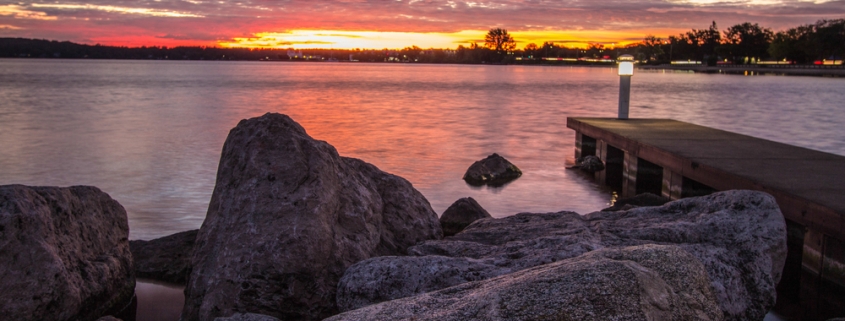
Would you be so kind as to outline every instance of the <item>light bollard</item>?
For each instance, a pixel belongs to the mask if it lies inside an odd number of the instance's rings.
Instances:
[[[633,63],[633,56],[629,55],[623,55],[617,58],[619,62],[618,71],[620,78],[619,107],[618,108],[618,119],[628,119],[630,98],[630,93],[631,79],[634,70]]]

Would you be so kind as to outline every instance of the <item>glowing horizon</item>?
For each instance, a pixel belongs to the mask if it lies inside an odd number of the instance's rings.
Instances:
[[[133,2],[113,0],[35,0],[0,4],[0,37],[20,37],[119,46],[193,46],[267,48],[399,49],[415,45],[422,48],[454,48],[474,42],[481,44],[488,29],[499,27],[509,30],[521,49],[525,44],[550,42],[571,47],[584,47],[591,43],[620,46],[639,41],[649,34],[663,38],[690,30],[707,28],[714,19],[721,28],[745,22],[759,23],[776,31],[814,22],[824,18],[833,19],[845,16],[845,0],[635,0],[609,3],[566,0],[536,4],[517,0],[493,0],[485,2],[458,0],[401,0],[387,1],[365,0],[328,0],[317,3],[302,1],[279,2],[248,0],[236,2],[204,0],[162,0]]]
[[[230,40],[218,41],[217,46],[225,48],[323,49],[400,49],[415,46],[425,49],[431,48],[442,49],[454,49],[461,45],[468,47],[472,42],[483,46],[486,30],[466,30],[450,33],[419,32],[351,31],[343,30],[292,30],[285,32],[264,32],[255,34],[254,37],[237,37]],[[519,49],[530,43],[541,45],[546,41],[575,48],[585,48],[593,42],[609,46],[623,46],[640,41],[645,34],[652,34],[656,31],[601,32],[587,31],[515,31],[509,33],[513,36]]]

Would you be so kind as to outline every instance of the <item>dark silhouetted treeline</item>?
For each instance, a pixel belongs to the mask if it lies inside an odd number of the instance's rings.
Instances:
[[[729,27],[720,32],[715,21],[706,29],[693,29],[685,33],[663,39],[648,34],[642,42],[626,47],[625,51],[632,54],[639,60],[655,63],[664,63],[669,61],[686,60],[700,61],[709,65],[720,63],[747,64],[763,61],[781,61],[786,63],[807,64],[819,64],[840,63],[845,55],[845,19],[821,20],[813,24],[804,25],[782,31],[774,32],[769,28],[746,22]]]
[[[497,41],[516,45],[513,39],[504,29],[490,29],[488,43],[463,45],[455,49],[424,49],[414,46],[398,50],[344,49],[264,49],[197,47],[122,47],[79,44],[68,42],[14,38],[0,38],[0,57],[123,59],[194,60],[332,61],[491,64],[613,64],[619,55],[630,54],[641,62],[659,64],[682,60],[697,61],[710,65],[723,64],[743,64],[778,61],[799,64],[840,63],[845,55],[845,19],[824,20],[778,32],[747,22],[719,30],[715,22],[705,29],[694,29],[665,39],[648,35],[641,42],[622,47],[594,43],[585,48],[572,48],[548,42],[539,45],[531,43],[518,50],[511,46],[504,48]]]

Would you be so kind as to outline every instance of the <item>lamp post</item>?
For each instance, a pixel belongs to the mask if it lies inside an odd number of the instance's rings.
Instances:
[[[619,96],[618,119],[628,119],[630,96],[631,77],[632,77],[634,69],[633,64],[633,56],[625,54],[616,58],[619,63],[618,70],[618,74],[620,77],[620,89]]]

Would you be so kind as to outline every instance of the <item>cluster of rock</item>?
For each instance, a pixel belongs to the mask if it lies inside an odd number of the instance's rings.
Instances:
[[[734,320],[761,319],[775,302],[775,290],[786,256],[785,222],[773,198],[761,192],[731,191],[671,202],[651,194],[618,202],[615,207],[582,216],[574,212],[524,213],[494,220],[472,197],[458,200],[438,219],[427,200],[407,181],[359,160],[339,156],[333,146],[310,138],[302,127],[285,115],[269,114],[240,122],[228,135],[218,168],[217,181],[203,227],[152,241],[127,241],[126,211],[106,194],[89,187],[54,188],[0,187],[0,298],[0,315],[17,320],[93,320],[112,313],[132,295],[135,274],[187,285],[182,320],[392,320],[403,319],[428,320],[611,320]],[[520,176],[521,171],[495,153],[467,170],[466,180],[494,185]]]
[[[376,258],[360,262],[349,268],[339,284],[338,304],[343,309],[361,309],[337,316],[332,320],[381,319],[401,318],[406,313],[424,305],[427,314],[457,320],[467,316],[476,316],[495,319],[534,319],[525,314],[544,316],[548,305],[563,307],[582,302],[585,309],[597,304],[583,314],[571,309],[562,310],[573,319],[581,319],[586,314],[598,319],[609,319],[635,312],[614,312],[624,301],[615,301],[620,292],[587,281],[592,280],[639,289],[642,302],[664,302],[665,311],[682,314],[666,319],[684,319],[692,313],[714,319],[712,307],[720,308],[718,315],[728,320],[762,319],[775,302],[775,287],[779,280],[786,255],[786,232],[784,220],[773,198],[761,192],[743,191],[728,191],[704,197],[679,200],[659,207],[640,207],[625,211],[592,213],[584,216],[571,212],[539,214],[524,213],[500,219],[483,219],[475,222],[454,237],[428,241],[408,249],[412,256]],[[637,319],[650,319],[651,307],[643,307]],[[702,282],[710,286],[696,288],[696,295],[683,291]],[[663,293],[682,294],[678,305]],[[625,268],[630,272],[620,272],[624,265],[618,260],[638,262]],[[651,257],[652,263],[643,263],[632,258],[641,256]],[[676,278],[704,281],[681,285]],[[549,282],[549,277],[582,282]],[[680,277],[680,270],[659,270],[660,265],[684,270]],[[538,301],[539,293],[548,294],[548,298]],[[517,285],[528,282],[537,286],[525,287]],[[683,312],[680,307],[698,310]],[[650,278],[656,283],[645,282]]]

